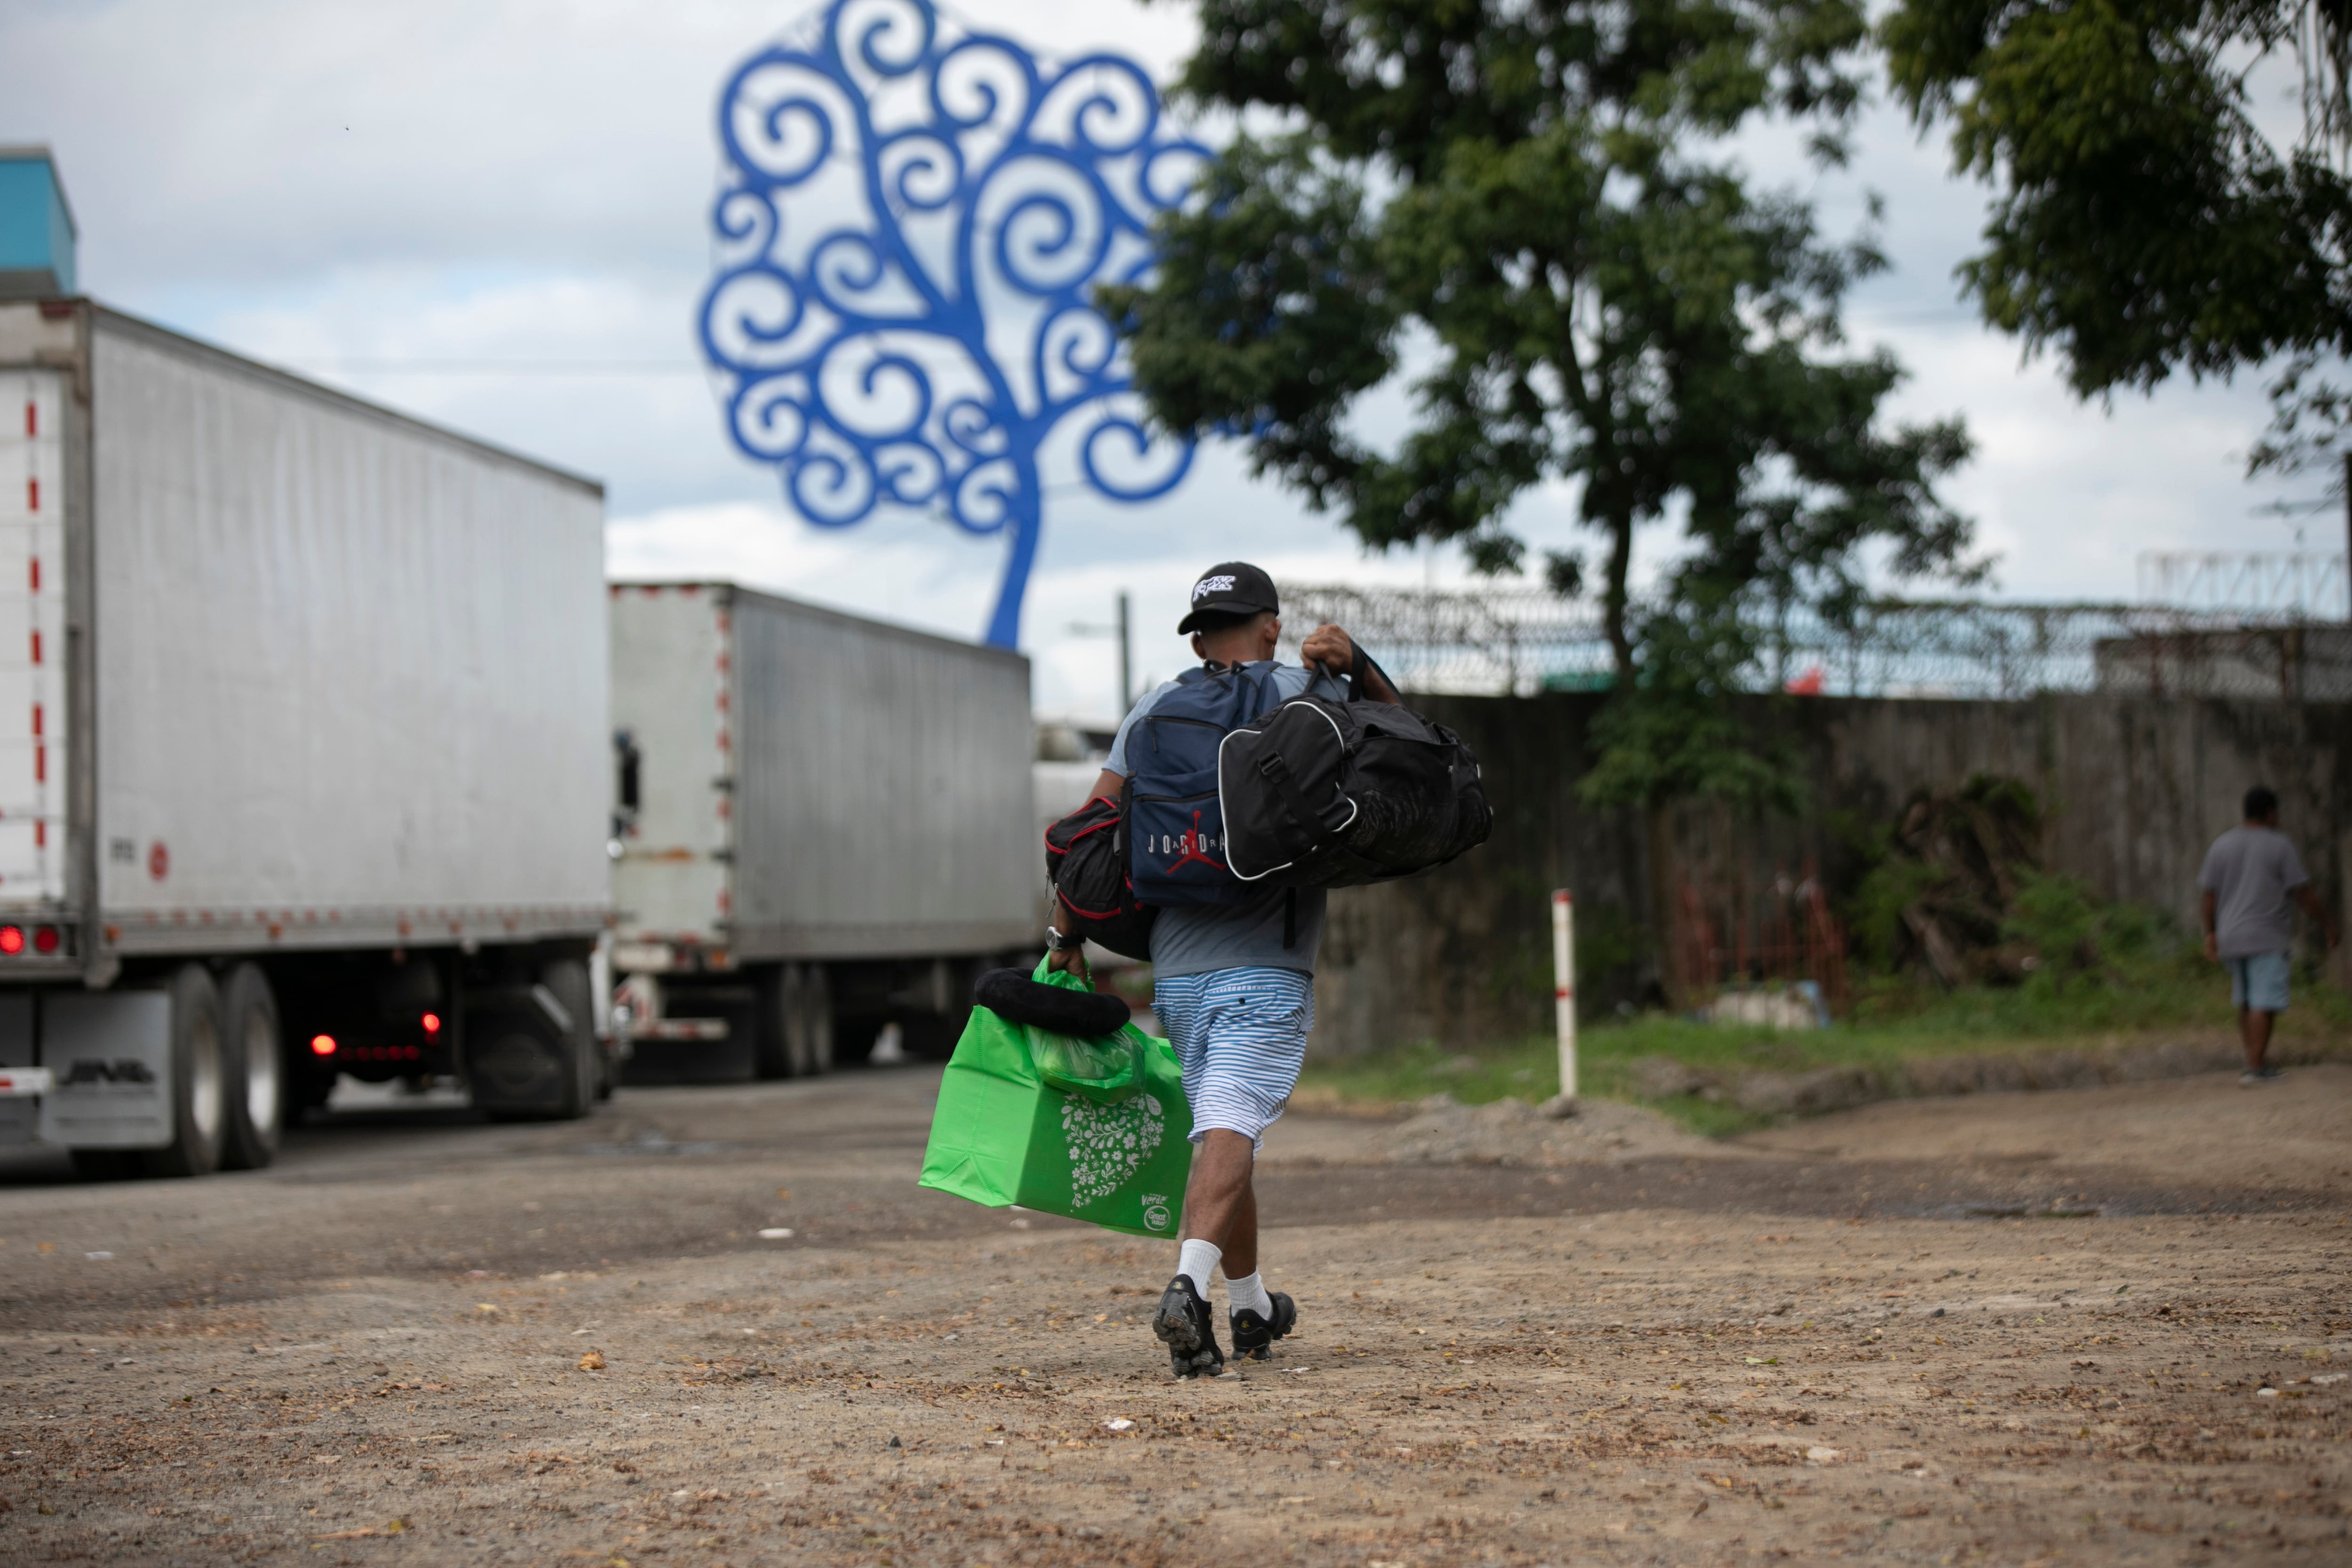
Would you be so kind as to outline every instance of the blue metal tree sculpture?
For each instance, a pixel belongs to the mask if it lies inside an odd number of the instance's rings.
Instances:
[[[1134,61],[1105,53],[1052,65],[1001,36],[945,37],[930,0],[833,0],[814,46],[775,45],[751,58],[726,84],[718,115],[728,183],[714,206],[719,269],[702,301],[699,330],[707,359],[725,375],[730,434],[746,455],[778,466],[794,505],[818,525],[850,526],[884,502],[938,510],[971,534],[1012,534],[987,641],[1013,647],[1043,520],[1043,467],[1069,463],[1083,484],[1114,500],[1145,500],[1172,489],[1190,465],[1190,447],[1147,433],[1111,329],[1088,299],[1097,282],[1132,279],[1150,267],[1149,219],[1180,199],[1205,148],[1164,128],[1152,82]]]

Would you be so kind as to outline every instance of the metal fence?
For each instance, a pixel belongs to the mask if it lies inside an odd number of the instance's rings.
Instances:
[[[2279,615],[2137,605],[1888,600],[1866,605],[1851,625],[1833,625],[1807,611],[1756,620],[1758,654],[1745,676],[1749,689],[1843,696],[2015,699],[2047,691],[2352,701],[2352,626]],[[1337,622],[1362,640],[1402,686],[1420,691],[1528,694],[1542,690],[1606,689],[1613,682],[1612,661],[1597,605],[1526,587],[1441,590],[1283,584],[1286,628],[1294,638],[1323,622]]]
[[[1700,1005],[1727,989],[1738,991],[1778,982],[1811,982],[1813,998],[1832,1016],[1843,1016],[1848,1003],[1845,934],[1832,911],[1817,867],[1808,860],[1799,874],[1778,870],[1760,886],[1744,878],[1729,883],[1685,880],[1675,902],[1668,942],[1667,977],[1677,1003],[1685,1006]],[[1768,1005],[1751,1022],[1780,1022]],[[1763,1004],[1767,994],[1748,990],[1746,1001]],[[1741,1016],[1740,1000],[1729,1003],[1733,1017]]]
[[[2345,553],[2240,552],[2153,551],[2141,552],[2137,561],[2138,595],[2143,603],[2198,610],[2273,615],[2315,622],[2342,621],[2352,609]]]

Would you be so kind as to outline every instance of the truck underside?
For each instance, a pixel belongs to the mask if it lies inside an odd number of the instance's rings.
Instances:
[[[282,1129],[326,1104],[339,1075],[368,1082],[457,1080],[493,1119],[577,1118],[613,1089],[617,1066],[611,1045],[599,1037],[588,941],[570,940],[476,949],[378,950],[134,961],[102,992],[65,984],[0,989],[0,1145],[40,1143],[69,1149],[78,1171],[90,1177],[184,1176],[265,1166],[274,1158]]]
[[[973,984],[986,969],[1024,961],[1019,953],[754,963],[737,968],[629,975],[620,991],[629,1047],[622,1080],[632,1085],[731,1082],[806,1076],[869,1058],[886,1035],[907,1059],[943,1060],[950,1054],[969,1016]]]

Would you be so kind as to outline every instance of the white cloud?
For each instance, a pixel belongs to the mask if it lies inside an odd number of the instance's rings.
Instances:
[[[2139,553],[2167,549],[2284,550],[2297,547],[2292,529],[2254,509],[2278,496],[2318,491],[2323,481],[2243,481],[2243,458],[2267,420],[2266,405],[2252,384],[2168,384],[2152,397],[2121,394],[2107,409],[2075,399],[2049,359],[2021,365],[2017,345],[1960,323],[1879,323],[1862,310],[1855,326],[1889,342],[1916,374],[1893,402],[1900,416],[1916,419],[1964,411],[1980,454],[1948,487],[1951,502],[1978,521],[1979,545],[2000,557],[1995,577],[2002,595],[2032,599],[2122,599],[2134,595]],[[2309,533],[2308,549],[2342,549],[2341,520],[2322,519]]]

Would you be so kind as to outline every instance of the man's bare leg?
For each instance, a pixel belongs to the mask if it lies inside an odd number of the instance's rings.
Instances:
[[[2240,1010],[2242,1038],[2247,1070],[2258,1073],[2263,1069],[2267,1047],[2273,1028],[2275,1015],[2261,1009],[2242,1006]]]
[[[1228,1232],[1228,1238],[1222,1247],[1223,1270],[1229,1279],[1244,1278],[1257,1271],[1258,1233],[1254,1185],[1253,1182],[1245,1184]]]
[[[1251,1139],[1230,1130],[1213,1129],[1206,1131],[1189,1176],[1184,1207],[1182,1238],[1206,1240],[1223,1251],[1224,1271],[1229,1278],[1256,1271],[1256,1218],[1253,1184],[1254,1150]]]

